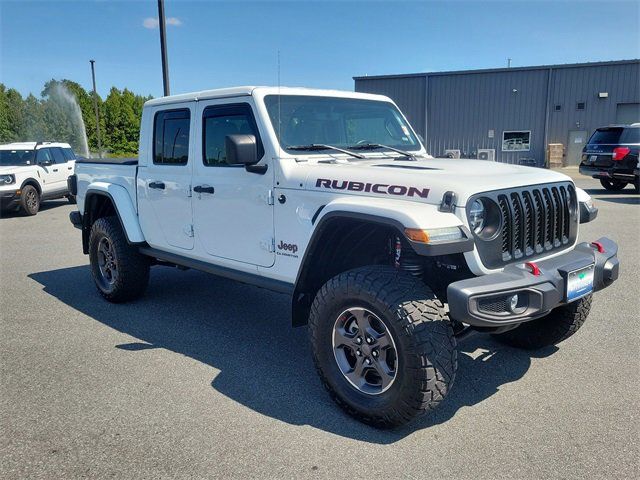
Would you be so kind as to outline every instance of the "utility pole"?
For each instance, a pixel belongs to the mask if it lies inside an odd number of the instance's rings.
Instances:
[[[158,10],[159,20],[160,40],[161,46],[162,66],[163,78],[164,96],[170,96],[169,79],[168,64],[166,42],[166,28],[164,8],[164,0],[158,0]]]
[[[507,60],[507,68],[511,68],[511,64],[512,60],[513,59],[509,58]]]
[[[92,74],[93,90],[93,100],[96,119],[96,132],[98,148],[98,152],[99,158],[102,158],[102,153],[100,133],[99,116],[99,111],[97,99],[98,99],[98,95],[96,90],[95,69],[94,65],[96,60],[90,60]]]

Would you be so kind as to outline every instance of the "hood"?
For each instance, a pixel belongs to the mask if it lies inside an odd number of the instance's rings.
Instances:
[[[353,161],[341,163],[324,163],[320,162],[308,163],[304,183],[306,189],[348,194],[387,197],[440,205],[444,192],[453,191],[457,197],[457,205],[464,206],[470,196],[478,193],[516,187],[565,181],[572,181],[568,176],[544,168],[530,167],[478,160],[450,159],[421,159],[417,161],[399,161],[390,158],[382,159]]]
[[[20,174],[18,173],[33,171],[35,167],[34,165],[23,165],[21,166],[0,166],[0,175],[7,174]]]

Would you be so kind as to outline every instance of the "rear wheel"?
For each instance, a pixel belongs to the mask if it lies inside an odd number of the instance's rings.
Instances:
[[[149,258],[140,254],[135,247],[129,245],[119,221],[116,217],[104,217],[97,220],[92,226],[89,241],[89,252],[92,274],[99,293],[110,302],[118,303],[136,299],[143,294],[148,284],[150,264]]]
[[[40,205],[40,196],[38,192],[34,186],[30,185],[27,185],[22,188],[20,206],[21,211],[26,215],[31,216],[35,215],[38,213]]]
[[[501,334],[493,335],[496,340],[514,347],[531,350],[557,344],[565,340],[577,332],[584,323],[590,311],[592,294],[568,304],[554,309],[547,315],[539,319],[527,322],[514,329]]]
[[[600,179],[600,182],[603,187],[607,190],[614,191],[619,191],[623,189],[627,186],[627,182],[621,181],[622,180],[610,179]]]
[[[457,351],[452,326],[445,312],[443,305],[425,284],[410,275],[385,266],[369,266],[342,273],[328,281],[318,293],[312,306],[309,326],[314,362],[325,387],[336,402],[349,414],[366,423],[383,428],[401,425],[437,406],[446,396],[453,383],[457,366]]]

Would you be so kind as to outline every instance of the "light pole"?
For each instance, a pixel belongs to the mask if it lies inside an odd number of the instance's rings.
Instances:
[[[158,10],[159,20],[160,40],[161,46],[162,66],[163,78],[164,96],[169,96],[170,94],[169,79],[168,64],[166,42],[166,28],[164,8],[164,0],[158,0]]]
[[[90,60],[92,74],[93,90],[93,97],[94,107],[96,119],[96,132],[98,148],[98,152],[99,158],[102,158],[102,153],[100,133],[99,118],[98,97],[96,89],[95,73],[95,69],[94,65],[96,60]]]

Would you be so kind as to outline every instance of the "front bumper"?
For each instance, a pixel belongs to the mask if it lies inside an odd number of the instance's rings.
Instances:
[[[21,199],[21,192],[18,188],[13,190],[8,190],[0,191],[0,208],[4,210],[5,209],[10,209],[18,207]]]
[[[566,286],[568,273],[594,264],[593,291],[596,292],[607,287],[618,278],[619,264],[617,256],[618,245],[613,241],[604,237],[592,243],[580,243],[571,251],[550,259],[535,263],[539,270],[537,276],[523,264],[510,265],[500,272],[454,282],[448,286],[447,295],[451,319],[477,327],[497,327],[518,324],[544,316],[554,308],[567,303]],[[509,308],[509,298],[518,294],[518,305],[516,309]]]
[[[579,165],[579,173],[584,175],[599,179],[614,179],[629,182],[633,182],[635,176],[633,170],[625,169],[618,169],[611,167],[605,167],[589,166]]]

